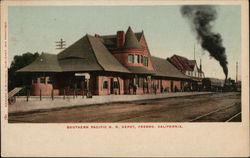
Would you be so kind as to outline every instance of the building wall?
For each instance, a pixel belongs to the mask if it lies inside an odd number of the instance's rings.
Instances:
[[[30,95],[35,96],[49,96],[53,95],[55,96],[59,95],[59,90],[57,89],[53,89],[53,85],[49,83],[48,82],[48,78],[50,77],[45,77],[45,83],[41,83],[41,78],[39,77],[38,76],[35,80],[35,84],[34,82],[31,86],[30,93]]]
[[[120,93],[120,95],[124,94],[124,79],[120,78],[122,77],[106,76],[96,76],[96,84],[97,82],[94,93],[97,95],[110,95],[114,94],[119,95]],[[114,82],[112,83],[117,82],[118,82],[119,88],[113,88],[113,92],[112,93],[112,89],[111,85],[113,79]],[[107,85],[107,89],[105,86],[104,88],[104,82],[108,83]]]
[[[144,55],[148,56],[149,61],[148,62],[148,66],[150,70],[153,70],[153,68],[154,70],[151,56],[146,40],[144,34],[143,34],[139,42],[140,44],[143,48],[144,49],[143,52]]]

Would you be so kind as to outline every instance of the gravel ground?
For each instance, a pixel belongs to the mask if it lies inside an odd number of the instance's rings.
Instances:
[[[152,100],[138,101],[123,103],[118,103],[95,105],[86,106],[82,107],[66,108],[54,110],[40,111],[42,112],[25,113],[15,114],[9,115],[9,122],[12,123],[64,123],[91,122],[99,122],[97,123],[106,122],[187,122],[197,117],[218,109],[227,107],[233,105],[232,107],[226,109],[207,117],[200,119],[199,122],[223,122],[231,117],[237,113],[241,111],[241,94],[238,92],[232,92],[228,93],[217,93],[205,95],[197,96],[192,96],[173,98],[162,99]],[[235,121],[241,121],[240,117]]]

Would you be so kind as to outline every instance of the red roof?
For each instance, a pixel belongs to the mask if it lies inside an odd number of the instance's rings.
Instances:
[[[196,60],[190,60],[184,57],[176,55],[173,55],[172,57],[168,59],[175,67],[183,72],[188,71],[194,71],[195,64],[197,66],[198,72],[202,73],[202,71],[198,68]]]

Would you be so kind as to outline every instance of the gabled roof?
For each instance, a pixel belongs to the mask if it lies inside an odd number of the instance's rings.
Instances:
[[[132,27],[129,27],[126,33],[125,37],[125,41],[124,48],[131,48],[140,49],[141,47],[137,39],[137,38],[131,28]]]
[[[103,44],[100,39],[89,35],[86,35],[64,50],[57,55],[47,54],[43,54],[36,59],[33,63],[19,70],[19,72],[57,72],[78,71],[108,71],[117,72],[130,73],[130,71],[121,64],[109,51]]]
[[[96,38],[92,36],[88,35],[89,42],[91,46],[96,58],[98,62],[102,67],[105,71],[122,72],[130,73],[129,72],[129,70],[122,65],[109,51],[103,44],[100,40],[99,38]]]
[[[61,67],[63,71],[98,71],[103,70],[102,66],[100,65],[96,59],[94,52],[92,49],[92,47],[88,39],[88,35],[85,36],[77,41],[67,48],[58,54],[58,60]]]
[[[152,56],[152,60],[154,68],[155,68],[156,74],[155,76],[160,76],[176,78],[189,79],[190,79],[189,77],[183,74],[174,66],[168,61],[164,59],[157,57]]]
[[[190,60],[184,57],[177,55],[173,55],[172,57],[168,59],[176,68],[182,71],[194,71],[195,64],[197,66],[196,60]],[[198,67],[197,68],[199,72],[202,72]]]
[[[61,67],[60,67],[57,59],[57,55],[45,53],[42,53],[35,61],[28,65],[16,71],[19,72],[60,72],[62,71]]]

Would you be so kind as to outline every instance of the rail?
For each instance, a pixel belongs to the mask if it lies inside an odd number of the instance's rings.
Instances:
[[[194,122],[199,120],[207,116],[211,115],[220,111],[228,109],[238,104],[236,103],[233,104],[229,106],[217,109],[209,112],[205,114],[199,116],[195,118],[188,121],[189,122]],[[239,115],[239,113],[242,113],[240,112],[238,113],[232,117],[231,116],[229,120],[228,118],[225,122],[227,122],[231,121],[231,120]]]

